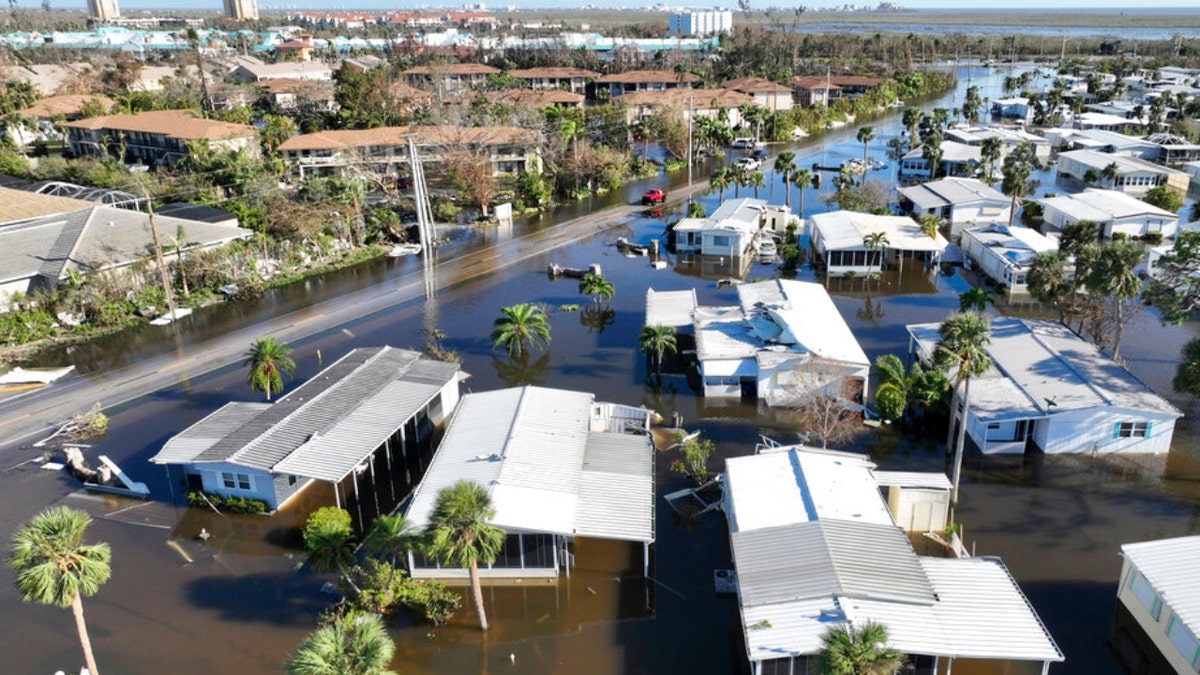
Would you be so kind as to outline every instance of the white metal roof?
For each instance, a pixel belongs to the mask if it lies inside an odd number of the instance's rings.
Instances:
[[[904,488],[914,488],[950,490],[952,485],[949,479],[944,473],[928,472],[887,471],[873,470],[872,473],[878,486],[896,486]]]
[[[1180,617],[1194,634],[1200,634],[1200,542],[1200,535],[1125,544],[1121,548],[1122,555],[1147,579],[1175,614]]]
[[[962,236],[975,239],[988,248],[996,256],[1002,258],[1009,267],[1020,267],[1030,264],[1037,253],[1058,250],[1058,242],[1030,228],[1017,226],[1010,227],[1006,225],[994,224],[984,227],[965,229]]]
[[[1118,175],[1137,173],[1166,174],[1177,174],[1182,172],[1133,157],[1106,153],[1083,149],[1066,152],[1059,154],[1060,166],[1063,159],[1076,161],[1087,167],[1101,171],[1109,165],[1115,163],[1117,167]]]
[[[939,145],[942,152],[941,162],[956,164],[981,162],[981,147],[950,140],[945,140]],[[924,159],[922,146],[918,146],[904,155],[904,159]]]
[[[694,313],[697,306],[696,294],[694,289],[682,291],[659,291],[649,288],[646,295],[646,316],[645,325],[650,326],[662,325],[678,328],[692,326]]]
[[[653,541],[653,449],[648,438],[604,430],[613,422],[604,416],[613,406],[597,403],[590,393],[527,386],[467,395],[462,400],[424,477],[414,493],[406,517],[416,527],[426,527],[439,492],[462,479],[475,482],[487,488],[497,513],[491,523],[509,530],[591,536],[640,541]],[[644,416],[639,423],[646,424],[645,410],[628,408]]]
[[[1062,662],[1064,657],[1038,616],[1002,562],[995,558],[968,558],[958,559],[919,557],[920,562],[938,597],[937,602],[927,605],[908,605],[871,599],[839,598],[847,617],[857,626],[871,620],[888,626],[889,645],[903,653],[961,658]]]
[[[969,178],[950,177],[931,182],[901,188],[900,193],[924,210],[936,209],[952,205],[961,205],[979,203],[995,204],[1001,206],[1010,205],[1010,198],[977,179]]]
[[[1039,200],[1044,207],[1056,209],[1069,217],[1072,221],[1087,220],[1099,223],[1141,216],[1151,216],[1177,221],[1178,215],[1147,203],[1121,191],[1088,188],[1081,193],[1051,197]]]
[[[1175,416],[1181,415],[1170,403],[1156,394],[1128,371],[1101,353],[1096,347],[1074,335],[1069,329],[1057,322],[1002,317],[991,320],[990,342],[987,351],[995,367],[1023,394],[1023,399],[999,389],[991,392],[997,409],[1004,404],[1003,396],[1010,396],[1012,405],[1033,406],[1040,414],[1107,406],[1121,406]],[[923,354],[931,354],[938,340],[938,323],[907,325],[909,333],[916,339]],[[988,376],[972,381],[971,404],[976,411],[986,411],[989,393],[985,386],[978,387]]]
[[[812,227],[820,233],[821,246],[826,250],[865,250],[864,238],[870,234],[883,233],[888,241],[887,249],[894,250],[942,252],[949,243],[940,233],[931,239],[912,218],[897,216],[885,216],[842,210],[809,216]]]
[[[817,653],[823,648],[822,636],[827,629],[845,624],[845,617],[837,598],[831,596],[820,598],[753,606],[741,606],[743,632],[750,661],[766,660]]]

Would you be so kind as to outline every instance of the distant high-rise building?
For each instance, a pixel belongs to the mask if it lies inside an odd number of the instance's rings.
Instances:
[[[668,34],[678,36],[705,36],[732,32],[732,11],[726,10],[703,11],[673,12],[669,14],[668,23]]]
[[[238,21],[259,20],[258,4],[257,0],[224,0],[225,13],[227,18]]]
[[[90,18],[97,21],[106,21],[112,19],[119,18],[120,14],[117,0],[87,0],[88,9]]]

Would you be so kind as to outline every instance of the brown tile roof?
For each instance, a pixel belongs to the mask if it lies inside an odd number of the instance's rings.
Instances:
[[[726,81],[720,85],[725,88],[746,93],[771,92],[776,92],[780,93],[792,91],[788,87],[763,78],[755,77],[745,77]]]
[[[631,92],[620,97],[621,101],[628,105],[665,106],[685,109],[691,106],[695,109],[700,110],[722,108],[736,108],[742,105],[755,105],[752,97],[744,93],[722,88],[716,89],[699,89],[677,88],[675,89]]]
[[[106,110],[112,107],[114,102],[106,96],[96,95],[69,94],[44,98],[17,113],[25,117],[32,117],[49,118],[57,115],[70,116],[79,115],[84,104],[93,98],[98,99],[104,106]]]
[[[507,74],[513,77],[522,79],[555,78],[565,79],[574,78],[596,78],[600,74],[593,71],[570,67],[538,67],[534,68],[509,70]]]
[[[494,91],[484,92],[484,96],[494,103],[542,108],[554,105],[581,105],[586,97],[582,94],[560,90],[503,89]]]
[[[596,81],[600,83],[628,83],[632,84],[643,83],[657,83],[661,82],[674,83],[680,82],[680,75],[670,70],[637,70],[600,76]],[[682,82],[693,83],[701,81],[699,77],[691,73],[682,73]]]
[[[0,221],[6,222],[12,222],[75,211],[96,206],[93,202],[49,195],[44,195],[33,192],[0,187],[0,204],[4,205],[0,215]]]
[[[258,81],[254,85],[271,94],[289,93],[311,95],[318,93],[332,99],[334,91],[334,85],[332,81],[308,80],[289,78],[272,78]]]
[[[91,118],[68,123],[64,126],[94,130],[105,129],[128,132],[140,132],[164,135],[168,137],[189,140],[207,139],[212,140],[220,140],[257,135],[256,130],[251,126],[194,117],[190,112],[182,110],[163,110],[161,111],[149,111],[135,114],[122,114]]]
[[[531,144],[538,141],[538,134],[531,130],[514,127],[464,127],[447,125],[436,126],[385,127],[359,130],[332,130],[294,136],[279,146],[280,151],[335,149],[382,145],[405,145],[407,134],[414,134],[419,145],[439,145],[472,144],[501,145],[519,143]]]
[[[832,83],[832,78],[827,79],[825,76],[797,76],[792,79],[792,83],[795,88],[810,90],[817,89],[825,89],[828,81],[830,83],[827,89],[834,90],[842,88],[835,83]]]
[[[499,69],[482,64],[472,63],[458,63],[456,64],[446,64],[435,66],[417,66],[404,71],[403,75],[431,75],[435,73],[440,76],[449,74],[456,75],[465,75],[490,74],[501,73]]]
[[[882,78],[852,75],[845,75],[841,76],[832,76],[830,81],[843,87],[873,87],[877,86],[883,82]]]

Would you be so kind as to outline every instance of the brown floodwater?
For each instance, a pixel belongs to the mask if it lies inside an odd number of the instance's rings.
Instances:
[[[90,536],[113,546],[113,578],[84,605],[100,668],[107,673],[274,673],[334,599],[320,590],[325,579],[302,568],[295,527],[308,507],[329,501],[329,488],[315,488],[276,516],[222,516],[177,505],[163,469],[147,462],[172,435],[231,400],[253,400],[240,366],[233,365],[121,406],[111,417],[110,433],[87,454],[106,453],[156,494],[149,504],[78,493],[71,478],[24,463],[40,454],[31,448],[7,454],[0,472],[0,532],[8,533],[46,504],[62,500],[96,515]],[[667,373],[655,387],[635,346],[644,313],[644,291],[695,288],[702,304],[733,304],[736,292],[716,284],[730,269],[683,264],[679,269],[653,270],[645,258],[625,257],[612,244],[619,233],[643,244],[661,233],[663,222],[640,217],[620,231],[614,230],[459,285],[441,279],[436,299],[389,308],[294,344],[300,382],[353,347],[386,344],[420,349],[423,328],[437,327],[472,376],[464,385],[474,392],[526,383],[596,392],[597,398],[681,413],[684,425],[718,444],[711,468],[720,471],[725,457],[752,453],[760,433],[788,443],[797,437],[787,416],[739,402],[706,400],[696,395],[682,374]],[[487,587],[485,601],[494,626],[486,636],[474,629],[469,605],[445,628],[396,625],[396,669],[403,673],[731,673],[746,668],[734,598],[715,594],[712,571],[730,566],[726,529],[718,514],[682,520],[659,498],[651,580],[643,579],[637,546],[581,540],[570,579]],[[1189,417],[1179,425],[1168,457],[1047,457],[967,459],[959,516],[976,555],[1001,555],[1068,657],[1055,673],[1119,673],[1104,644],[1113,612],[1121,542],[1195,533],[1200,519],[1200,460],[1196,430]],[[836,280],[828,284],[838,307],[869,356],[905,352],[905,323],[938,321],[957,306],[957,294],[970,286],[960,272],[946,275],[910,267],[874,282]],[[49,673],[82,663],[69,611],[19,603],[7,570],[0,591],[2,672]],[[1196,406],[1171,394],[1170,381],[1181,345],[1197,333],[1195,324],[1166,329],[1147,311],[1128,332],[1122,351],[1134,372],[1191,416]],[[492,352],[487,336],[500,307],[530,300],[550,309],[553,340],[547,352],[519,363]],[[868,453],[885,468],[938,470],[945,462],[934,441],[886,429],[864,431],[851,448]],[[572,280],[550,280],[544,272],[549,263],[578,268],[597,262],[618,290],[606,309],[591,310]],[[150,335],[78,348],[96,369],[143,358],[162,339]],[[308,284],[314,296],[340,285],[401,283],[398,274],[414,260],[386,261]],[[832,136],[824,149],[801,149],[799,163],[862,156],[852,128]],[[669,469],[670,452],[656,462],[660,496],[687,484]],[[230,309],[206,329],[220,333],[241,313],[274,310],[262,306]],[[899,129],[892,119],[876,122],[878,149]],[[748,278],[769,278],[775,269],[755,262],[744,272]],[[1037,309],[1001,302],[995,311],[1023,314]],[[808,213],[825,209],[810,189],[805,200]],[[414,475],[379,489],[390,497]],[[303,294],[293,288],[286,303],[302,304]],[[205,543],[196,539],[201,527],[212,535]],[[558,311],[563,305],[580,305],[586,311]],[[701,200],[712,211],[716,195]]]

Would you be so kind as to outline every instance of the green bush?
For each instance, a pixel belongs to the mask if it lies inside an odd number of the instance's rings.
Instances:
[[[458,593],[451,591],[442,583],[429,580],[416,580],[411,578],[402,570],[393,570],[387,562],[375,559],[368,559],[363,567],[353,567],[352,574],[361,590],[352,602],[355,607],[366,612],[392,614],[399,608],[408,609],[417,620],[437,626],[445,625],[461,605],[463,599]]]
[[[209,508],[214,505],[220,512],[239,514],[247,514],[264,513],[268,510],[265,502],[238,496],[225,496],[197,491],[188,491],[187,498],[189,506],[201,508]]]
[[[9,345],[16,345],[53,336],[57,330],[57,323],[54,318],[47,310],[40,308],[0,313],[0,344]]]
[[[1155,246],[1162,244],[1163,240],[1163,235],[1161,231],[1157,232],[1148,232],[1142,236],[1142,240],[1148,245]]]

